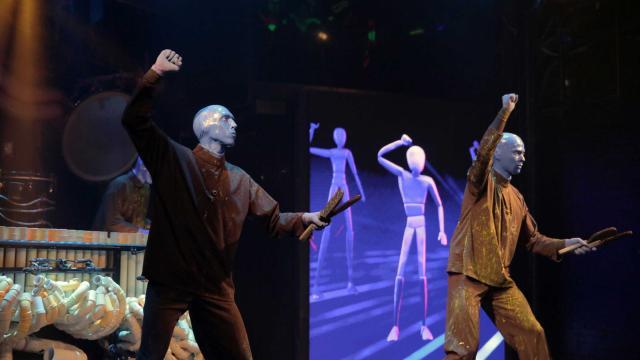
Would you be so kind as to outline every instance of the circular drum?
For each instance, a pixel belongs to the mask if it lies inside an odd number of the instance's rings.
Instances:
[[[51,225],[48,220],[49,216],[55,209],[55,203],[53,197],[55,190],[55,178],[43,176],[37,173],[25,172],[0,172],[0,225],[12,226],[50,227]]]
[[[90,181],[104,181],[109,180],[127,170],[132,166],[137,154],[134,147],[121,123],[121,118],[130,97],[124,93],[112,91],[98,93],[80,103],[70,116],[65,128],[63,139],[63,149],[64,157],[69,167],[77,176]]]

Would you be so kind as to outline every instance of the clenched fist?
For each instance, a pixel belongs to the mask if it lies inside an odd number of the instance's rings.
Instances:
[[[513,111],[518,100],[518,96],[519,95],[511,93],[513,94],[507,94],[502,96],[502,104],[503,108],[509,111]]]
[[[182,57],[174,51],[169,49],[164,49],[158,56],[155,63],[153,64],[152,69],[160,75],[162,75],[167,72],[178,71],[182,64]]]

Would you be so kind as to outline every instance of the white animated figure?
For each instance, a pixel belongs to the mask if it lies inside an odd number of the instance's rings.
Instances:
[[[420,333],[423,340],[433,340],[433,335],[426,325],[428,297],[426,269],[426,234],[424,213],[427,193],[431,194],[438,208],[439,230],[438,239],[443,246],[447,246],[447,237],[444,230],[444,212],[441,199],[434,181],[431,177],[421,174],[425,166],[426,156],[424,150],[418,146],[411,146],[407,151],[406,156],[410,171],[406,170],[383,157],[387,153],[402,146],[408,146],[412,145],[412,139],[406,135],[402,135],[401,139],[384,146],[378,153],[378,162],[386,169],[398,178],[398,182],[407,218],[395,281],[394,294],[394,324],[388,336],[386,341],[397,341],[399,336],[399,320],[403,294],[404,280],[404,270],[414,233],[416,234],[417,254],[419,265],[419,276],[423,289],[423,324],[420,329]]]

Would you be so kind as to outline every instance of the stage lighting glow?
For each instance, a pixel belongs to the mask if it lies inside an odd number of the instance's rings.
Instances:
[[[318,31],[316,35],[319,41],[325,42],[329,40],[329,35],[327,32],[323,31]]]
[[[368,40],[371,42],[375,42],[376,40],[376,31],[374,30],[372,30],[368,32]]]
[[[275,23],[271,23],[267,25],[268,30],[272,32],[275,32],[277,28],[277,25]]]

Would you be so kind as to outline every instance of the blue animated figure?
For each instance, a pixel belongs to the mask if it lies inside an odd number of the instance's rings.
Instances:
[[[394,294],[394,324],[388,336],[386,341],[397,341],[399,336],[399,321],[402,302],[404,282],[404,270],[414,233],[416,234],[417,254],[419,265],[419,276],[423,289],[423,324],[420,329],[420,333],[423,340],[433,340],[433,335],[426,325],[428,297],[426,269],[426,233],[424,212],[427,193],[431,194],[438,208],[439,230],[438,239],[443,246],[447,246],[447,237],[444,230],[444,212],[441,199],[434,181],[431,177],[421,174],[425,166],[426,156],[424,150],[418,146],[411,146],[407,151],[406,156],[410,171],[406,170],[383,157],[387,153],[402,146],[408,146],[412,145],[412,139],[406,135],[402,135],[401,139],[384,146],[378,153],[378,162],[386,169],[398,178],[398,182],[407,218],[395,281]]]
[[[340,188],[344,193],[343,199],[349,199],[350,197],[346,176],[346,165],[348,163],[362,197],[361,200],[365,202],[365,196],[356,168],[353,156],[350,150],[344,147],[347,139],[347,132],[342,128],[334,128],[333,137],[336,147],[329,149],[325,149],[314,147],[310,147],[311,154],[330,159],[331,161],[333,172],[332,180],[329,192],[329,199]],[[347,292],[352,293],[357,293],[357,289],[353,282],[353,251],[354,235],[351,210],[350,208],[344,211],[344,217],[346,229],[346,250],[348,283],[347,284]],[[323,230],[317,264],[317,268],[315,276],[314,285],[311,292],[312,299],[319,299],[322,295],[318,289],[319,278],[329,243],[331,231],[331,224]],[[313,139],[315,131],[320,125],[317,123],[310,123],[309,138],[310,144]]]

